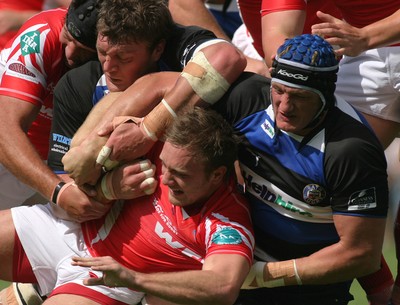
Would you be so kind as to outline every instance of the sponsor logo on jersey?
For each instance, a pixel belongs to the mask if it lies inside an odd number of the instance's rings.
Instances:
[[[304,187],[303,192],[303,198],[308,204],[312,205],[316,205],[322,202],[323,200],[326,196],[326,192],[324,188],[319,185],[315,184],[309,184]]]
[[[238,244],[242,243],[242,239],[241,236],[238,231],[234,229],[231,227],[225,227],[227,228],[223,228],[214,234],[212,239],[212,243],[215,244],[221,245],[232,244]]]
[[[299,208],[294,205],[294,203],[289,200],[285,200],[282,196],[275,193],[269,190],[266,184],[257,183],[253,180],[254,176],[248,173],[243,172],[243,176],[247,187],[247,189],[250,193],[263,200],[274,204],[287,210],[293,213],[297,213],[303,216],[313,217],[313,214],[309,212]]]
[[[349,211],[353,211],[369,209],[374,208],[377,206],[376,197],[376,193],[375,186],[371,188],[367,189],[356,192],[355,192],[350,196],[348,204],[348,209]]]
[[[157,235],[166,242],[167,245],[174,249],[176,249],[186,256],[196,259],[198,261],[202,262],[203,260],[201,256],[190,249],[185,247],[183,244],[173,238],[169,232],[164,228],[160,222],[157,222],[154,230]]]
[[[13,63],[9,65],[8,69],[15,72],[19,74],[25,75],[30,77],[35,78],[36,76],[26,68],[26,66],[21,63]]]
[[[303,81],[307,81],[308,80],[308,76],[302,75],[304,74],[296,73],[290,73],[283,69],[281,69],[276,73],[283,76],[294,79]]]
[[[42,105],[40,111],[38,115],[39,115],[44,118],[46,119],[50,119],[51,120],[53,116],[53,109],[49,107],[44,107],[46,106]]]
[[[268,120],[265,120],[263,124],[262,123],[261,127],[268,136],[272,139],[274,137],[275,133],[275,131],[272,125],[271,124]]]
[[[55,142],[64,144],[69,145],[71,144],[71,138],[55,133],[53,133],[53,141]]]
[[[20,44],[21,52],[23,56],[35,53],[40,53],[40,32],[38,31],[27,32],[26,34],[21,36],[20,40]]]

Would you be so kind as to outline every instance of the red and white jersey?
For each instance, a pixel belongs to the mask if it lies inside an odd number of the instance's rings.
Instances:
[[[385,18],[391,15],[400,8],[400,0],[331,0],[334,5],[338,8],[343,19],[350,24],[356,27],[360,28]],[[262,0],[262,15],[275,11],[298,9],[305,10],[307,6],[312,6],[319,10],[321,10],[326,13],[330,13],[330,11],[322,9],[321,8],[324,4],[331,1],[323,0],[284,0],[286,1],[278,0]],[[314,16],[309,15],[307,19],[314,18]]]
[[[86,244],[92,256],[112,256],[125,266],[140,272],[168,272],[184,270],[201,270],[203,261],[206,257],[213,254],[236,254],[243,255],[251,265],[254,242],[250,212],[246,200],[236,192],[235,187],[225,185],[218,189],[208,201],[196,212],[192,212],[189,218],[188,210],[171,204],[168,199],[168,187],[160,183],[154,194],[123,203],[118,201],[104,218],[81,224]],[[157,168],[161,168],[159,158],[156,162]],[[153,151],[157,151],[157,157],[160,147]],[[158,172],[158,176],[162,175]]]
[[[44,0],[33,0],[25,1],[5,0],[0,0],[0,11],[3,10],[27,11],[39,11],[43,10],[44,6]],[[9,40],[13,38],[17,31],[9,31],[0,36],[0,50],[2,49]]]
[[[400,0],[307,0],[238,0],[241,14],[244,21],[254,41],[254,45],[258,52],[263,56],[262,46],[261,23],[261,17],[273,12],[289,10],[307,10],[307,16],[303,31],[303,33],[310,33],[311,29],[311,25],[322,22],[315,15],[318,10],[322,11],[343,19],[350,24],[356,27],[360,28],[380,20],[391,15],[400,8]]]
[[[52,117],[53,101],[53,91],[55,86],[60,78],[66,71],[63,46],[60,41],[60,34],[63,26],[67,9],[55,9],[42,12],[29,19],[18,32],[17,36],[13,40],[8,42],[5,48],[0,52],[0,63],[4,72],[2,75],[0,85],[0,94],[20,99],[41,107],[40,112],[28,132],[29,138],[43,159],[47,159],[49,137]]]

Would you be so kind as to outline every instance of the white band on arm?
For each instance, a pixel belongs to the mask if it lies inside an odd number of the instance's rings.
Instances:
[[[148,136],[151,140],[156,141],[161,138],[165,131],[177,117],[175,110],[169,105],[167,101],[163,98],[159,104],[148,114],[142,119],[140,126],[146,136]]]
[[[172,116],[174,119],[177,118],[177,114],[176,113],[167,102],[163,97],[162,101],[161,101]]]
[[[198,51],[194,56],[188,63],[182,71],[181,76],[186,79],[192,88],[195,93],[204,101],[212,105],[216,102],[226,93],[230,86],[226,79],[211,65],[202,51]]]
[[[300,277],[297,269],[296,261],[297,260],[293,259],[293,264],[295,275],[296,280],[298,285],[302,285],[302,281]]]
[[[293,260],[265,263],[267,262],[255,262],[251,268],[249,273],[245,280],[244,284],[242,285],[242,289],[251,289],[265,287],[270,288],[293,285],[302,285],[302,282],[298,273],[296,263],[294,259]],[[251,285],[256,283],[256,287]]]

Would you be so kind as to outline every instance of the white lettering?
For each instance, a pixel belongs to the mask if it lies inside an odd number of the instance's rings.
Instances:
[[[308,80],[308,76],[305,76],[301,74],[298,74],[290,73],[283,69],[281,69],[276,73],[291,78],[298,79],[303,81],[307,81]]]

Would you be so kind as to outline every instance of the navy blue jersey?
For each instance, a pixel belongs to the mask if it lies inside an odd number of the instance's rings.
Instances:
[[[80,127],[92,108],[109,90],[101,79],[103,72],[99,62],[90,62],[68,72],[61,78],[56,87],[54,93],[54,103],[52,127],[50,137],[50,143],[48,157],[48,165],[57,173],[63,173],[63,165],[61,159],[69,149],[71,140],[76,131]],[[187,27],[176,25],[171,35],[167,41],[165,49],[158,63],[159,71],[182,71],[184,67],[193,56],[194,50],[203,43],[216,38],[212,32],[193,26]]]
[[[285,260],[309,255],[339,240],[333,221],[333,214],[339,214],[363,217],[386,217],[388,205],[388,190],[385,155],[379,142],[360,114],[342,99],[336,96],[336,106],[329,111],[323,123],[310,134],[304,137],[281,131],[275,128],[274,115],[270,100],[269,86],[271,80],[257,75],[244,74],[231,88],[224,98],[214,106],[234,127],[240,138],[239,159],[243,176],[246,183],[246,193],[251,203],[252,213],[256,234],[256,244],[261,260],[271,258],[278,260]],[[291,291],[306,288],[302,288],[287,288]],[[348,285],[341,287],[347,291]]]

